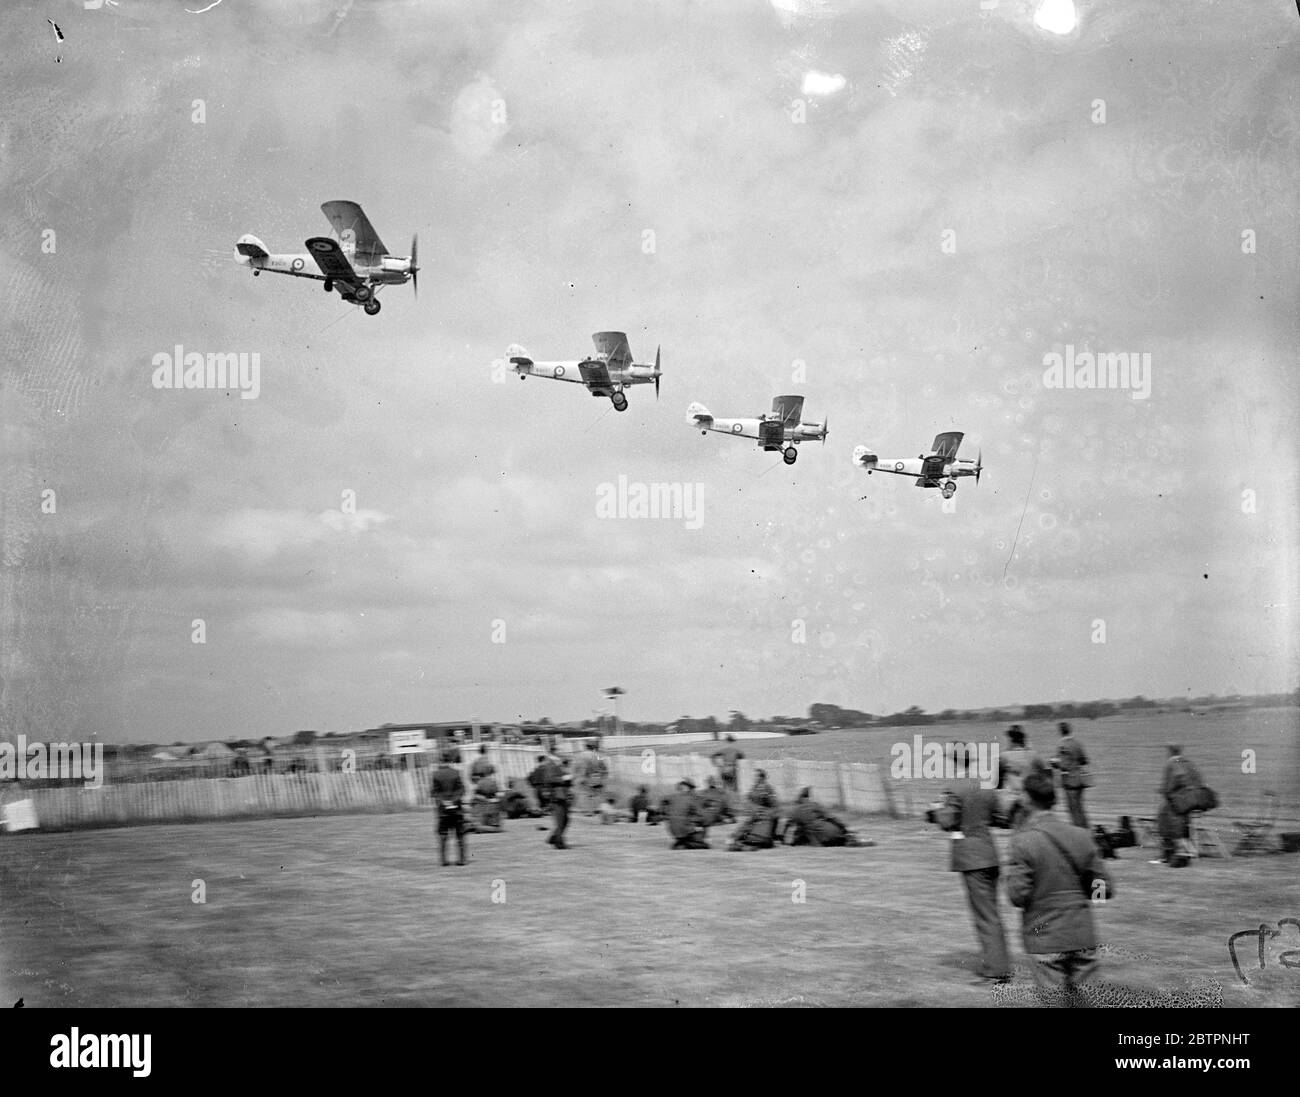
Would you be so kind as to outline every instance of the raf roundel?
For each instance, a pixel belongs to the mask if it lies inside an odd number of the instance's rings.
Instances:
[[[899,461],[895,463],[895,467],[896,471],[902,471],[904,467],[903,461]]]
[[[743,429],[743,425],[738,423],[733,425],[732,430],[735,433],[741,433]]]
[[[327,252],[333,250],[333,245],[332,241],[324,240],[320,240],[312,243],[313,249],[320,252]]]
[[[292,270],[297,271],[303,269],[304,261],[300,256],[292,261]]]
[[[565,367],[561,365],[556,367],[555,372],[555,376],[558,378],[563,377],[565,372]]]

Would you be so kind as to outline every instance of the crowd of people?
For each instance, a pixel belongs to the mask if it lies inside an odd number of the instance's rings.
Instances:
[[[1061,722],[1056,753],[1047,758],[1033,750],[1019,724],[1007,730],[1008,747],[1000,754],[998,788],[984,789],[972,778],[955,784],[929,816],[951,835],[950,869],[961,873],[980,951],[979,979],[1002,983],[1011,979],[1011,962],[998,903],[999,879],[1011,905],[1021,910],[1022,941],[1040,990],[1072,1004],[1097,966],[1099,942],[1093,916],[1094,905],[1113,897],[1116,888],[1103,863],[1121,848],[1140,845],[1129,816],[1122,816],[1117,831],[1089,825],[1083,798],[1092,781],[1087,754],[1068,723]],[[1185,867],[1194,856],[1188,846],[1190,813],[1215,807],[1217,799],[1194,766],[1171,743],[1160,787],[1161,805],[1156,824],[1164,855],[1151,863]],[[1004,865],[994,839],[994,828],[1010,828],[1009,857]],[[1054,812],[1060,786],[1067,819]]]
[[[999,906],[999,883],[1011,905],[1021,910],[1021,938],[1039,990],[1073,1001],[1098,964],[1098,938],[1092,908],[1115,895],[1115,886],[1103,863],[1120,848],[1140,844],[1127,815],[1116,832],[1090,827],[1083,799],[1092,782],[1088,754],[1067,723],[1060,723],[1057,747],[1049,758],[1034,750],[1019,724],[1007,730],[1007,748],[1000,753],[997,788],[986,788],[973,777],[954,783],[927,817],[951,834],[950,870],[961,873],[980,951],[979,978],[1003,984],[1011,979],[1011,960]],[[592,742],[572,760],[541,753],[526,780],[511,779],[502,791],[484,745],[470,768],[469,819],[465,817],[466,788],[451,751],[433,776],[432,793],[437,806],[440,861],[446,866],[448,838],[457,836],[459,865],[466,864],[465,833],[500,831],[503,819],[551,817],[549,844],[562,850],[573,806],[607,824],[626,822],[666,827],[672,850],[710,849],[709,830],[735,823],[726,848],[732,851],[768,850],[778,845],[871,846],[814,799],[807,787],[785,808],[762,768],[742,798],[739,788],[739,762],[744,756],[729,735],[727,744],[712,756],[717,771],[700,790],[692,779],[680,780],[671,794],[652,800],[648,786],[640,786],[623,807],[607,791],[609,769]],[[1218,801],[1178,745],[1170,744],[1160,786],[1161,806],[1156,822],[1164,854],[1155,864],[1187,865],[1190,813],[1212,808]],[[999,827],[1012,831],[1005,865],[992,832]],[[1055,812],[1060,785],[1065,817]]]
[[[653,802],[647,786],[640,786],[623,807],[606,791],[609,769],[592,742],[572,760],[542,753],[526,779],[511,778],[502,790],[484,744],[469,769],[470,790],[457,767],[457,751],[446,751],[432,777],[431,795],[437,810],[440,864],[448,865],[447,844],[451,835],[457,837],[458,865],[465,864],[465,836],[470,833],[495,833],[503,829],[503,819],[551,818],[552,826],[546,841],[557,849],[567,849],[566,834],[572,809],[576,809],[609,824],[624,822],[666,825],[673,849],[707,849],[710,828],[737,823],[726,847],[733,851],[768,849],[780,844],[823,846],[872,846],[812,798],[810,789],[805,788],[783,817],[779,799],[764,770],[757,770],[755,782],[742,799],[738,790],[738,762],[743,756],[729,734],[727,745],[713,756],[719,773],[708,778],[702,790],[690,779],[679,781],[674,792]]]

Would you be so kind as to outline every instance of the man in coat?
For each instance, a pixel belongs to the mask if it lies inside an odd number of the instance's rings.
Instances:
[[[790,844],[833,847],[851,845],[851,834],[847,826],[826,811],[821,805],[811,798],[811,789],[806,787],[800,793],[787,821],[786,831],[793,831],[789,840]]]
[[[573,801],[572,776],[556,764],[548,790],[547,799],[553,822],[553,829],[546,841],[557,849],[569,849],[564,837],[569,823],[570,807]]]
[[[459,852],[458,866],[466,865],[465,823],[462,803],[465,792],[464,782],[459,772],[452,763],[456,756],[455,752],[447,751],[442,756],[442,762],[434,773],[431,784],[431,796],[437,808],[437,830],[439,842],[440,864],[447,867],[447,843],[449,834],[456,833]]]
[[[703,816],[694,783],[688,779],[678,782],[676,793],[667,801],[667,819],[670,833],[674,840],[672,849],[710,849],[706,840],[707,831],[703,824]]]
[[[1163,854],[1160,862],[1176,867],[1185,867],[1190,859],[1178,849],[1179,843],[1190,836],[1189,817],[1197,801],[1195,794],[1203,785],[1203,779],[1194,765],[1182,756],[1180,745],[1168,744],[1168,756],[1163,772],[1160,792],[1162,801],[1157,820],[1157,828],[1162,840]]]
[[[1010,981],[1011,968],[1005,933],[998,906],[997,892],[1000,864],[990,825],[999,819],[1000,806],[996,791],[982,788],[976,779],[955,782],[951,792],[958,808],[946,829],[951,831],[950,870],[961,873],[981,953],[981,963],[977,973],[979,978],[1001,983]]]
[[[1099,943],[1093,917],[1093,901],[1106,901],[1116,892],[1087,831],[1066,823],[1051,812],[1057,795],[1050,774],[1037,771],[1025,778],[1025,792],[1031,818],[1012,838],[1006,885],[1009,902],[1022,909],[1022,940],[1032,959],[1035,981],[1041,994],[1065,995],[1067,1004],[1075,1003],[1079,985],[1094,974],[1098,966],[1097,950]]]
[[[1059,726],[1060,736],[1057,755],[1051,762],[1060,771],[1062,787],[1065,793],[1067,807],[1071,822],[1075,826],[1088,830],[1089,826],[1083,805],[1083,792],[1091,783],[1086,770],[1088,759],[1081,744],[1073,736],[1068,722],[1061,722]]]
[[[746,756],[736,745],[736,741],[733,734],[728,733],[725,738],[725,744],[710,757],[718,767],[723,789],[729,793],[736,793],[738,789],[738,762]]]
[[[539,810],[544,813],[549,810],[548,792],[551,778],[548,755],[540,754],[536,758],[537,764],[527,777],[527,782],[531,786],[536,797]]]
[[[731,811],[726,792],[720,787],[716,777],[708,777],[706,788],[701,792],[699,797],[701,810],[703,815],[703,824],[706,828],[723,823],[734,822],[734,816]]]
[[[750,815],[733,833],[729,847],[730,851],[747,851],[759,849],[768,849],[774,847],[778,815],[779,801],[774,789],[767,780],[765,770],[756,770],[756,782],[751,788],[748,797]]]

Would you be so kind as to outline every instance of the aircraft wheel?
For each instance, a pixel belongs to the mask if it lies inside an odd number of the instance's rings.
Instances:
[[[334,287],[332,279],[326,279],[324,282],[324,290],[327,294],[332,292]]]
[[[783,455],[783,459],[786,464],[793,465],[797,459],[798,454],[796,448],[792,446],[785,448]]]
[[[252,273],[254,277],[260,276],[261,271],[257,269],[254,269]]]
[[[616,411],[622,412],[627,410],[628,404],[626,397],[621,397],[613,401],[613,405]]]
[[[378,300],[373,298],[364,302],[364,310],[369,315],[375,315],[380,311],[381,305]]]
[[[363,285],[356,287],[355,294],[357,300],[364,302],[370,300],[372,296],[372,291],[370,287]]]

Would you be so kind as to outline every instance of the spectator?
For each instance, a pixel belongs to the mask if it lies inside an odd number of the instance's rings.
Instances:
[[[1116,892],[1086,830],[1064,822],[1051,813],[1057,795],[1049,773],[1034,772],[1025,779],[1025,791],[1031,819],[1012,838],[1006,885],[1009,902],[1022,909],[1022,941],[1033,961],[1034,979],[1041,994],[1064,994],[1066,1004],[1076,1004],[1079,985],[1093,975],[1098,967],[1097,948],[1099,943],[1093,919],[1092,900],[1106,901]]]
[[[1203,802],[1201,791],[1205,785],[1197,768],[1182,756],[1180,745],[1170,743],[1167,748],[1168,754],[1162,777],[1161,790],[1162,802],[1157,819],[1157,828],[1162,841],[1162,857],[1149,863],[1167,864],[1173,867],[1186,867],[1191,861],[1186,847],[1190,834],[1189,818],[1192,811],[1197,810]]]
[[[996,791],[982,788],[974,779],[960,782],[949,794],[949,802],[954,810],[946,818],[944,828],[952,833],[950,847],[950,870],[961,874],[981,953],[981,963],[977,973],[980,979],[1003,983],[1010,981],[1011,969],[1005,934],[999,911],[997,886],[1000,870],[1000,862],[990,827],[1000,818],[1000,805]]]
[[[711,759],[718,767],[723,789],[732,794],[738,793],[738,762],[746,756],[735,744],[735,736],[729,732],[725,738],[725,745],[712,755]]]
[[[693,782],[688,779],[678,783],[676,794],[668,800],[667,814],[670,833],[674,840],[672,849],[710,849],[706,840],[707,832],[703,824],[703,817]]]
[[[1092,784],[1088,769],[1088,759],[1082,746],[1072,735],[1069,723],[1061,721],[1059,728],[1061,737],[1059,741],[1057,755],[1052,761],[1052,765],[1060,771],[1062,787],[1065,793],[1068,812],[1072,825],[1088,830],[1089,826],[1083,805],[1083,791]]]

